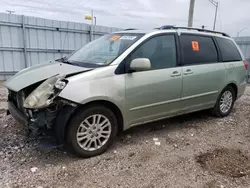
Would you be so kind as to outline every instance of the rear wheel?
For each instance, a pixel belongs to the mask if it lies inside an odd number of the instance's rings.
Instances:
[[[83,110],[76,113],[72,119],[67,127],[66,135],[66,144],[69,150],[78,156],[83,157],[92,157],[100,154],[106,151],[110,147],[114,140],[117,132],[117,127],[118,127],[116,118],[113,112],[109,109],[103,106],[94,105],[96,106],[90,106]]]
[[[234,105],[235,100],[236,96],[234,95],[236,95],[234,90],[231,86],[227,86],[227,87],[223,89],[223,90],[219,96],[217,100],[216,104],[212,110],[213,114],[218,117],[223,117],[229,115]]]

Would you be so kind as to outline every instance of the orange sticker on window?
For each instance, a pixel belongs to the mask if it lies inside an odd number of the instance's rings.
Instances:
[[[199,51],[199,43],[196,41],[192,41],[192,45],[193,51]]]
[[[111,37],[110,40],[110,41],[114,41],[119,39],[121,36],[117,35],[115,35]]]

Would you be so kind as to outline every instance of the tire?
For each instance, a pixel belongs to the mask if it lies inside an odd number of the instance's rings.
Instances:
[[[212,110],[213,115],[215,115],[217,117],[224,117],[229,115],[232,110],[236,98],[236,94],[234,89],[230,86],[226,86],[222,91],[220,94],[214,107]],[[221,102],[224,94],[225,96],[226,94],[230,94],[232,98],[232,101],[230,102],[230,106],[223,110],[222,109],[220,105],[221,105]]]
[[[85,106],[84,109],[79,111],[74,114],[69,123],[66,130],[65,135],[65,140],[66,146],[71,152],[79,157],[86,158],[93,157],[101,154],[105,152],[113,143],[115,139],[116,133],[117,135],[118,125],[117,120],[113,112],[108,108],[104,106],[98,105]],[[98,117],[100,124],[93,122],[98,122]]]

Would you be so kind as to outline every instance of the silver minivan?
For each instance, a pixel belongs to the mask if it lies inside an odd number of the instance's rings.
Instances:
[[[248,65],[236,44],[227,34],[207,30],[191,28],[169,27],[164,27],[148,31],[136,30],[122,31],[106,35],[95,40],[66,57],[24,69],[4,83],[9,92],[8,101],[8,112],[17,120],[34,132],[52,132],[59,145],[63,144],[75,154],[81,157],[91,157],[101,154],[111,146],[117,133],[137,125],[205,109],[211,109],[212,113],[219,117],[227,116],[231,111],[235,102],[244,92],[246,84],[246,78]]]

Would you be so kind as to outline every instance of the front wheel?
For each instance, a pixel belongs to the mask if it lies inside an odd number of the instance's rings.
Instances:
[[[80,111],[74,115],[67,127],[66,134],[66,145],[68,149],[78,156],[86,158],[87,157],[92,157],[103,153],[110,147],[114,140],[117,132],[117,127],[118,127],[116,118],[114,114],[110,109],[103,106],[96,105],[94,106],[89,106]]]
[[[235,94],[236,95],[234,90],[231,86],[227,86],[227,87],[223,89],[223,90],[219,96],[217,100],[216,104],[212,110],[213,114],[218,117],[224,117],[228,115],[231,111],[234,105],[234,103],[236,98]]]

